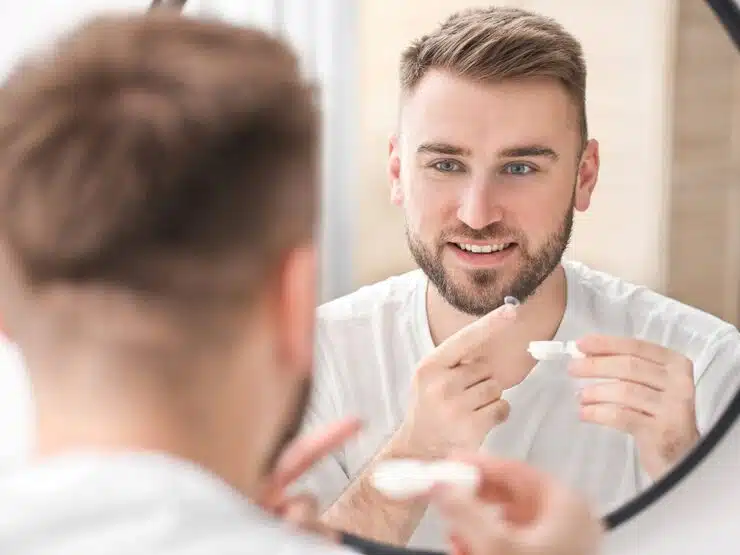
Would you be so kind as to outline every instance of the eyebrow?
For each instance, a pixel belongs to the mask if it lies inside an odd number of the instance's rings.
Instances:
[[[435,142],[430,142],[426,143],[422,143],[417,149],[417,153],[426,153],[461,156],[470,156],[472,153],[470,149],[459,147],[447,143]]]
[[[526,145],[522,146],[504,149],[499,154],[500,156],[505,158],[528,157],[545,157],[554,160],[558,160],[559,156],[552,148],[539,145]]]
[[[555,161],[559,159],[559,155],[551,148],[540,145],[524,145],[506,148],[498,153],[499,157],[506,158],[529,157],[544,157],[549,158]],[[472,152],[470,149],[453,145],[448,143],[436,142],[423,143],[416,149],[419,154],[426,153],[459,156],[471,156]]]

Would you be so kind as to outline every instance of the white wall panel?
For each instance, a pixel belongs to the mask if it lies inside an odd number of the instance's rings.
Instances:
[[[327,300],[349,292],[352,286],[352,248],[355,240],[354,229],[355,214],[353,189],[357,186],[356,125],[359,108],[357,103],[358,63],[356,56],[358,48],[358,37],[356,32],[357,0],[200,0],[187,7],[187,12],[195,15],[222,18],[233,23],[259,26],[286,38],[299,53],[304,71],[319,84],[323,117],[323,196],[321,230],[322,264],[322,299]]]

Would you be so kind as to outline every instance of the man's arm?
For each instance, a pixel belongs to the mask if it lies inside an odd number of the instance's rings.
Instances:
[[[321,521],[332,529],[383,543],[401,546],[407,543],[425,512],[425,505],[419,502],[401,503],[388,499],[373,488],[370,479],[373,469],[378,462],[389,458],[412,457],[411,451],[403,446],[400,434],[396,433],[390,439],[364,467],[362,471],[353,480],[349,475],[343,450],[336,451],[324,458],[299,479],[296,489],[307,490],[317,499],[322,516]],[[339,361],[335,360],[333,346],[319,326],[317,333],[317,342],[314,383],[310,404],[304,419],[302,434],[308,434],[340,419],[342,392],[338,391],[336,385],[342,381],[336,378]]]
[[[402,546],[406,545],[425,512],[426,504],[419,501],[404,503],[390,500],[375,490],[371,483],[371,476],[376,464],[384,459],[413,457],[414,453],[404,447],[397,433],[377,454],[353,481],[347,474],[342,451],[332,453],[320,460],[294,484],[295,493],[305,489],[315,497],[322,512],[321,521],[331,529],[388,544]],[[318,416],[318,408],[315,403],[307,415],[302,435],[308,435],[336,418]]]
[[[415,454],[405,447],[402,438],[395,436],[378,453],[339,497],[323,514],[321,520],[331,528],[361,537],[388,544],[402,546],[407,544],[425,513],[427,505],[424,501],[414,500],[406,502],[391,500],[374,489],[371,482],[372,473],[378,463],[384,460],[399,458],[417,458]]]
[[[733,328],[725,332],[715,340],[710,360],[705,363],[704,368],[697,381],[696,388],[696,415],[699,432],[703,435],[709,431],[734,397],[740,387],[740,333],[737,329]]]
[[[508,404],[501,397],[501,389],[495,381],[493,367],[478,355],[481,349],[495,334],[508,327],[516,316],[516,305],[506,304],[460,330],[437,347],[419,363],[414,373],[412,391],[406,416],[388,442],[322,515],[322,520],[335,529],[388,544],[406,546],[426,511],[426,504],[420,501],[400,502],[388,499],[373,488],[371,481],[372,473],[378,462],[388,459],[408,458],[417,459],[444,458],[452,451],[463,449],[478,449],[487,433],[508,416]],[[332,369],[327,353],[328,349],[319,351],[319,369]]]

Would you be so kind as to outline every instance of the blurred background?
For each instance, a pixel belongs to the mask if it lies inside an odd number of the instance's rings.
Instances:
[[[592,208],[577,219],[573,243],[568,256],[688,302],[736,324],[740,321],[740,127],[740,66],[734,49],[707,6],[698,0],[621,0],[615,3],[586,0],[501,0],[497,4],[519,6],[554,16],[583,43],[589,70],[587,97],[591,136],[600,140],[602,169]],[[405,243],[402,214],[389,204],[385,162],[397,107],[397,66],[400,52],[407,44],[458,9],[488,4],[463,0],[189,0],[184,13],[197,17],[213,17],[265,27],[286,37],[300,51],[305,70],[320,82],[325,113],[324,154],[325,191],[323,225],[324,265],[322,298],[326,300],[414,267]],[[138,0],[0,0],[0,71],[5,71],[24,53],[90,14],[113,10],[145,10],[150,2]]]

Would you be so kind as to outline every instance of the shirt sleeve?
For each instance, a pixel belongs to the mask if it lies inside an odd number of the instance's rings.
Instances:
[[[340,398],[333,354],[325,331],[320,326],[317,330],[314,375],[311,399],[304,420],[301,433],[306,434],[320,429],[344,417],[340,412],[338,399]],[[295,484],[297,490],[311,493],[317,498],[320,510],[324,511],[336,500],[349,485],[350,479],[346,469],[345,454],[342,448],[320,461]]]
[[[710,430],[734,397],[740,390],[740,333],[736,328],[732,329],[722,333],[714,343],[713,348],[709,350],[709,359],[696,383],[695,400],[698,431],[703,435]]]

